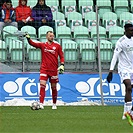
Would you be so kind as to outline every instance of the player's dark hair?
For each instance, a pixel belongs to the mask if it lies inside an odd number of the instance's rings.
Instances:
[[[53,31],[47,31],[46,35],[49,33],[53,33]]]
[[[124,27],[126,29],[132,27],[133,27],[133,24],[127,23],[129,24],[125,24]]]

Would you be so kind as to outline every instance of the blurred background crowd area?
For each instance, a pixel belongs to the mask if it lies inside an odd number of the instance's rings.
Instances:
[[[97,49],[98,44],[100,44],[100,55],[102,66],[102,71],[108,71],[110,62],[111,61],[116,41],[125,33],[123,28],[124,24],[133,22],[133,0],[44,0],[45,4],[49,7],[52,15],[52,19],[48,20],[47,23],[43,23],[38,27],[34,24],[25,24],[21,23],[19,28],[18,26],[18,21],[15,19],[17,26],[8,25],[2,27],[1,33],[0,58],[0,62],[21,71],[38,71],[40,66],[39,66],[41,59],[40,50],[34,48],[28,44],[27,40],[23,37],[23,33],[28,32],[33,39],[39,41],[46,42],[46,32],[50,30],[55,33],[55,40],[59,42],[63,49],[66,63],[65,68],[66,71],[77,72],[98,72],[98,59],[99,57]],[[31,14],[30,18],[35,17],[32,12],[33,12],[34,8],[38,2],[37,0],[25,0],[26,4],[31,10]],[[19,5],[19,1],[15,0],[10,1],[10,0],[1,1],[1,9],[4,3],[11,3],[15,13],[15,17],[17,16],[16,9]],[[26,19],[29,21],[29,17]],[[33,18],[33,22],[36,20]],[[1,15],[2,18],[2,12]]]

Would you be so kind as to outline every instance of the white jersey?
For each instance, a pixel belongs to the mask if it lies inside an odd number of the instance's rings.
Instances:
[[[129,73],[133,73],[133,37],[130,39],[128,38],[124,35],[117,41],[116,46],[114,52],[114,53],[111,63],[110,70],[113,70],[116,64],[116,63],[118,59],[118,72],[128,71]]]

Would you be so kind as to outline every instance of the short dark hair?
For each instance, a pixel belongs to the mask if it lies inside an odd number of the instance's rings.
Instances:
[[[54,32],[52,31],[47,31],[47,33],[45,34],[52,33]]]
[[[130,27],[133,27],[133,24],[129,23],[128,23],[124,25],[125,30],[126,29]]]
[[[7,0],[4,2],[8,3],[12,3],[12,1],[11,0]]]

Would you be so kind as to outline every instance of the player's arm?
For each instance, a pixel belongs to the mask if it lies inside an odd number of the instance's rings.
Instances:
[[[40,46],[44,43],[38,41],[34,41],[31,39],[29,34],[27,33],[26,32],[25,36],[27,39],[29,44],[33,46],[33,47],[40,48],[42,47]]]
[[[114,52],[112,60],[111,59],[110,70],[108,71],[113,72],[115,66],[118,58],[119,53]]]
[[[60,45],[59,46],[59,51],[60,63],[60,68],[59,66],[58,70],[60,74],[64,73],[64,54]]]
[[[110,80],[111,82],[113,77],[113,72],[115,65],[116,65],[119,54],[122,50],[120,46],[120,45],[119,41],[116,45],[116,47],[114,51],[113,57],[111,61],[109,73],[107,77],[107,80],[110,84]]]

